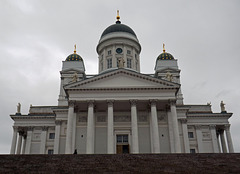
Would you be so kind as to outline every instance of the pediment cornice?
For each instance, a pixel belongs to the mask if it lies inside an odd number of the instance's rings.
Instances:
[[[80,90],[94,90],[86,86],[92,83],[96,83],[101,81],[106,80],[112,79],[116,77],[116,78],[120,76],[125,76],[129,78],[131,78],[135,80],[144,82],[145,83],[150,83],[155,85],[151,86],[144,86],[146,87],[140,86],[129,86],[122,87],[124,86],[118,87],[103,87],[97,89],[105,90],[113,89],[116,90],[127,90],[131,89],[134,90],[139,89],[137,90],[146,89],[177,89],[181,86],[179,84],[160,79],[147,75],[132,71],[125,69],[118,69],[116,70],[97,75],[91,78],[87,79],[64,86],[64,89],[67,90],[79,89]],[[97,88],[94,88],[95,91]]]

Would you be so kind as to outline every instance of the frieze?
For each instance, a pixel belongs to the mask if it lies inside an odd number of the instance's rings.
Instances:
[[[216,129],[216,125],[209,125],[210,131],[212,129]]]
[[[61,125],[62,124],[62,120],[56,120],[55,123],[57,125]]]
[[[139,115],[138,118],[138,122],[147,122],[148,120],[146,115]]]
[[[106,116],[104,115],[105,116],[101,115],[103,116],[97,116],[97,122],[106,122]]]
[[[130,122],[131,120],[130,116],[125,116],[127,115],[123,116],[114,116],[114,122]]]
[[[210,139],[211,137],[210,133],[208,132],[202,132],[203,139]]]
[[[158,120],[158,122],[166,122],[167,121],[167,117],[166,113],[159,113],[157,114]]]
[[[78,122],[87,122],[87,116],[85,115],[80,115],[78,119]]]
[[[42,133],[34,133],[33,135],[33,139],[36,140],[40,140],[41,134]]]

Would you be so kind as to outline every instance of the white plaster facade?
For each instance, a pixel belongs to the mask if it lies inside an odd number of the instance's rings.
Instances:
[[[136,153],[219,153],[234,152],[230,131],[230,125],[228,120],[232,115],[232,113],[223,112],[215,113],[211,112],[211,105],[185,105],[183,102],[183,96],[181,91],[180,74],[176,59],[165,60],[157,59],[154,74],[142,74],[140,71],[140,58],[141,46],[135,34],[126,27],[122,29],[123,24],[118,22],[114,27],[120,27],[120,31],[116,29],[108,32],[101,36],[97,49],[99,62],[99,74],[93,75],[89,75],[85,74],[85,69],[83,60],[77,61],[63,61],[60,90],[58,102],[58,106],[31,106],[28,114],[17,113],[9,116],[14,120],[11,150],[10,154],[71,154],[76,150],[78,154],[95,154]],[[119,62],[123,58],[124,62],[123,67],[119,67]],[[170,72],[171,78],[166,77]]]

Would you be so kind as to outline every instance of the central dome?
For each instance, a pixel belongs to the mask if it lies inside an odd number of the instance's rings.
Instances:
[[[131,28],[126,25],[123,24],[122,25],[120,21],[116,21],[116,24],[114,24],[105,29],[101,36],[101,38],[106,35],[114,32],[124,32],[134,35],[136,37],[137,37],[135,33]]]

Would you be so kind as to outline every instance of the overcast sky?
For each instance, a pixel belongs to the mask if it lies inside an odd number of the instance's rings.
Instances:
[[[156,58],[162,51],[162,43],[166,43],[166,51],[170,53],[178,60],[178,64],[181,71],[181,81],[185,104],[205,104],[211,101],[213,112],[220,112],[220,100],[225,102],[227,111],[234,113],[230,120],[233,143],[236,152],[240,152],[240,98],[240,0],[203,0],[199,1],[185,0],[169,0],[165,1],[157,0],[141,0],[135,1],[123,0],[119,1],[109,0],[50,0],[0,0],[0,7],[0,124],[0,153],[9,153],[11,144],[13,122],[9,115],[16,113],[16,106],[19,101],[22,105],[22,114],[27,114],[30,105],[57,105],[60,81],[60,71],[62,67],[62,62],[69,54],[73,53],[74,44],[77,44],[77,53],[83,57],[87,74],[94,74],[98,73],[98,57],[96,51],[97,44],[104,29],[116,21],[116,11],[120,9],[121,22],[131,27],[136,33],[142,47],[141,58],[141,73],[154,73],[154,69]]]

